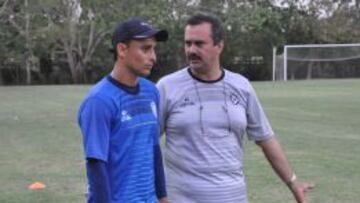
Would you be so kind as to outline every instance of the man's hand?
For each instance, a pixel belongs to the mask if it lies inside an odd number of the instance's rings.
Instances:
[[[166,197],[162,197],[164,198],[159,199],[159,203],[169,203]]]
[[[297,181],[296,177],[292,170],[285,154],[280,144],[275,137],[265,140],[255,142],[262,148],[262,149],[266,157],[274,170],[281,178],[287,185],[292,192],[297,202],[298,203],[309,203],[306,199],[306,193],[314,187],[314,184],[305,183]],[[290,180],[288,178],[291,176]]]
[[[298,203],[308,203],[307,199],[306,198],[306,193],[314,188],[314,184],[306,183],[295,181],[289,185],[289,187],[293,194],[297,202]]]

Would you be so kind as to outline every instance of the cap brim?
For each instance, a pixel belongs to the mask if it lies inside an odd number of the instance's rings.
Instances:
[[[132,38],[135,39],[144,39],[152,37],[155,37],[156,41],[166,41],[168,38],[168,32],[165,30],[150,30],[146,32],[145,32],[140,35],[136,35]]]

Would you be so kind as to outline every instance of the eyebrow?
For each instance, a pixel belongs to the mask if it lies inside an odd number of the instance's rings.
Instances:
[[[185,43],[190,43],[201,44],[206,42],[202,40],[201,40],[185,40]]]
[[[140,47],[146,49],[154,48],[155,49],[156,48],[156,44],[143,44],[138,47]]]

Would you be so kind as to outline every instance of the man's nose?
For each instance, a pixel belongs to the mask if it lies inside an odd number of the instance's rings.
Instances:
[[[155,63],[157,58],[156,57],[156,53],[155,49],[153,49],[150,54],[150,60]]]
[[[190,44],[186,46],[186,52],[189,54],[196,53],[197,49],[195,45],[194,44]]]

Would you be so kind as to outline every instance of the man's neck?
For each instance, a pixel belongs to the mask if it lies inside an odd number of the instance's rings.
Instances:
[[[222,71],[220,67],[221,66],[216,66],[218,67],[210,68],[190,68],[191,73],[196,77],[202,80],[207,81],[213,81],[219,79],[222,75]]]
[[[135,87],[138,83],[138,77],[133,74],[130,72],[129,72],[127,68],[123,67],[121,67],[121,64],[115,63],[113,70],[111,73],[111,76],[117,81],[121,83],[130,87]]]

